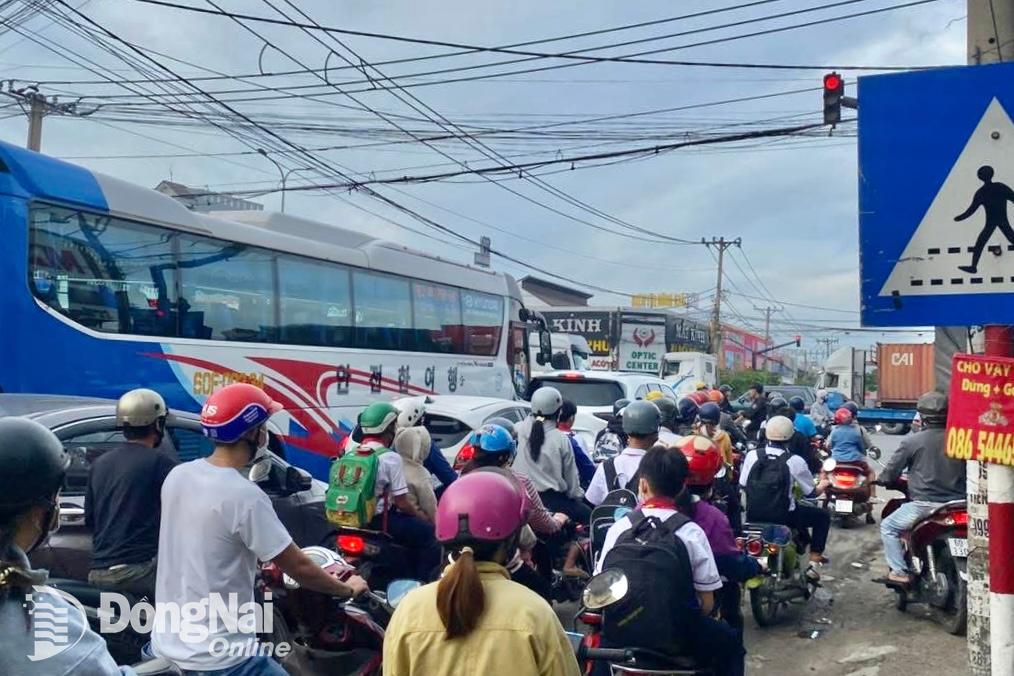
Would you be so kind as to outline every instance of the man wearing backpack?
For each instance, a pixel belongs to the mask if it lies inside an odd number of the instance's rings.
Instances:
[[[398,409],[388,402],[374,402],[361,411],[357,426],[362,432],[361,443],[350,448],[332,465],[326,503],[328,519],[338,525],[373,529],[389,533],[397,544],[407,547],[415,555],[409,572],[420,580],[427,581],[439,564],[439,547],[436,541],[432,521],[408,499],[408,488],[401,456],[391,449],[397,429]]]
[[[705,531],[677,510],[677,499],[683,493],[689,469],[685,456],[679,449],[656,446],[645,454],[640,463],[638,485],[641,507],[618,521],[608,530],[595,572],[617,567],[627,575],[629,588],[625,597],[603,611],[602,647],[643,648],[670,655],[694,657],[702,666],[710,666],[717,676],[741,676],[744,672],[745,651],[741,632],[720,621],[708,617],[714,606],[714,592],[722,588],[722,583]]]
[[[789,452],[788,446],[795,432],[793,422],[784,416],[775,416],[768,421],[765,429],[767,446],[750,453],[745,457],[739,483],[745,488],[747,504],[747,521],[784,524],[798,530],[813,529],[810,550],[810,567],[806,573],[813,579],[820,579],[815,567],[827,561],[823,554],[830,528],[830,515],[825,510],[796,502],[794,490],[797,486],[803,497],[815,497],[821,495],[830,483],[826,480],[815,485],[813,476],[804,458]]]
[[[658,407],[653,403],[641,400],[630,403],[623,411],[622,419],[623,431],[627,438],[627,446],[619,455],[605,460],[597,468],[585,495],[587,501],[596,506],[602,503],[611,491],[625,488],[636,494],[638,468],[644,455],[658,440],[661,415]]]

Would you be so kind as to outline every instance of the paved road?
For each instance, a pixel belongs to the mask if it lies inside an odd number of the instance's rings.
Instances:
[[[950,636],[930,619],[928,613],[917,606],[905,614],[894,607],[895,595],[869,580],[883,573],[885,569],[878,527],[859,525],[844,529],[836,525],[832,531],[827,552],[832,562],[824,568],[824,588],[804,606],[789,608],[779,625],[766,629],[758,628],[749,613],[748,600],[743,608],[747,616],[745,641],[748,651],[748,674],[790,676],[817,672],[823,676],[959,676],[967,673],[965,638]],[[902,437],[875,434],[875,440],[884,452],[883,463],[897,447]],[[557,607],[561,620],[568,629],[574,610],[572,606]]]

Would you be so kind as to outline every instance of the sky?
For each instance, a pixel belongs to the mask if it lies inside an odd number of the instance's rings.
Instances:
[[[133,52],[144,73],[71,31],[67,17],[109,37],[118,35],[185,79],[220,73],[254,75],[247,79],[194,81],[204,90],[217,92],[266,86],[322,95],[312,101],[268,93],[224,93],[219,98],[279,97],[275,100],[232,102],[232,108],[267,125],[275,133],[306,148],[343,147],[314,154],[358,179],[444,172],[491,165],[487,150],[455,138],[424,144],[411,139],[447,133],[430,120],[436,112],[468,131],[481,131],[485,145],[511,162],[556,158],[821,121],[821,71],[721,68],[543,59],[498,69],[566,65],[571,67],[486,79],[398,89],[373,88],[382,76],[402,85],[495,72],[489,68],[422,76],[428,71],[524,58],[501,54],[474,54],[356,69],[341,60],[354,54],[368,64],[458,51],[361,35],[311,35],[297,28],[234,20],[125,0],[55,1],[50,10],[27,15],[21,2],[0,3],[7,27],[0,30],[0,68],[18,87],[39,82],[41,91],[79,102],[77,115],[46,117],[42,151],[151,188],[164,178],[214,190],[271,190],[279,183],[279,168],[234,137],[235,119],[217,128],[203,121],[159,112],[172,97],[142,98],[136,92],[152,85],[98,84],[110,76],[134,79],[169,75]],[[658,241],[642,232],[695,241],[716,236],[743,241],[726,256],[724,319],[761,331],[760,308],[781,304],[772,321],[776,341],[803,334],[805,348],[817,349],[817,337],[837,337],[841,345],[931,339],[932,333],[821,332],[814,327],[857,327],[859,303],[856,125],[843,123],[835,133],[688,148],[603,166],[559,165],[538,181],[500,175],[377,187],[376,191],[471,239],[489,235],[495,249],[540,269],[536,272],[494,256],[493,267],[516,276],[553,272],[597,293],[592,303],[624,304],[624,292],[687,292],[699,294],[695,317],[709,313],[717,277],[714,256],[705,247]],[[213,0],[225,10],[275,18],[297,6],[322,26],[486,47],[515,44],[710,11],[709,15],[521,48],[556,53],[652,38],[643,43],[591,52],[600,56],[682,47],[642,58],[720,62],[860,66],[960,65],[965,59],[965,2],[944,0],[841,21],[737,39],[744,34],[901,4],[904,0],[770,0],[732,11],[714,12],[743,0],[684,2],[511,2],[291,0]],[[474,248],[358,191],[288,192],[286,212],[372,234],[465,263]],[[336,182],[293,154],[270,154],[289,170],[288,186]],[[0,109],[0,140],[23,145],[28,124],[20,110]],[[305,73],[264,78],[255,74],[325,67],[326,76]],[[602,122],[593,118],[663,110],[670,111]],[[515,135],[488,131],[534,126],[544,128]],[[839,6],[780,18],[768,17],[831,4]],[[859,71],[842,69],[850,95]],[[278,210],[278,193],[253,198]],[[211,0],[181,0],[183,4],[211,8]],[[771,97],[716,105],[700,105],[763,95]],[[619,221],[642,229],[638,240]]]

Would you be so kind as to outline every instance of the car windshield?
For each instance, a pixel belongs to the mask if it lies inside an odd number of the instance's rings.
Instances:
[[[551,386],[559,390],[563,398],[571,401],[578,406],[599,407],[611,406],[617,400],[623,398],[625,394],[622,385],[616,382],[579,378],[573,379],[557,378],[539,378],[533,384],[533,390],[543,386]]]

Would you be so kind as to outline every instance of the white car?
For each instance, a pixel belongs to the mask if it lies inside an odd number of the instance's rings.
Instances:
[[[657,391],[671,398],[676,398],[668,383],[658,377],[649,374],[607,371],[557,371],[549,373],[534,375],[529,391],[533,392],[541,386],[552,386],[559,390],[564,399],[571,401],[579,408],[573,429],[581,438],[587,448],[592,450],[597,433],[605,427],[612,414],[614,401],[625,398],[632,401],[645,398],[650,392]]]
[[[530,408],[528,402],[485,397],[446,395],[429,395],[423,400],[425,408],[424,424],[436,444],[441,450],[445,458],[453,465],[457,455],[471,433],[492,418],[501,417],[516,423],[521,421],[528,415]]]

